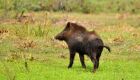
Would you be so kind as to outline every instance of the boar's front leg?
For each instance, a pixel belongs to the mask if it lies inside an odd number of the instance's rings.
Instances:
[[[71,68],[72,67],[75,55],[75,52],[74,51],[70,51],[70,60],[68,68]]]
[[[84,60],[84,55],[80,54],[79,53],[80,60],[83,68],[87,68],[86,67]]]

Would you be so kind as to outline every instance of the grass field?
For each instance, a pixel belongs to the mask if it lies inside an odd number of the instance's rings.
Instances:
[[[138,14],[93,14],[71,13],[49,13],[45,14],[45,12],[39,12],[37,13],[32,13],[32,16],[28,15],[26,19],[24,19],[19,22],[16,19],[0,20],[0,76],[0,80],[87,80],[125,80],[139,80],[140,76],[139,77],[140,71],[140,30],[140,15]],[[81,66],[78,55],[76,55],[74,64],[72,69],[67,68],[69,61],[69,52],[67,46],[64,42],[60,42],[56,40],[54,40],[54,36],[62,30],[67,21],[71,21],[76,22],[84,26],[89,30],[95,30],[99,34],[106,44],[111,47],[112,52],[110,54],[105,48],[102,54],[100,62],[100,66],[96,73],[92,73],[92,68],[93,66],[90,60],[86,55],[86,62],[87,68],[83,69]],[[28,18],[34,18],[33,21]]]

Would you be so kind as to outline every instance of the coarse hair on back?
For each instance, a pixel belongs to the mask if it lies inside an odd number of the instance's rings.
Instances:
[[[82,27],[84,26],[79,25],[76,23],[69,22],[68,21],[67,26],[73,27],[75,31],[80,31],[84,32],[87,31],[86,28]]]

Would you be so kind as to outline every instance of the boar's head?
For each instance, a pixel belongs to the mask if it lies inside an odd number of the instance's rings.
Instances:
[[[79,25],[78,25],[75,23],[68,22],[66,26],[63,31],[58,34],[59,35],[56,35],[55,39],[57,39],[61,41],[62,40],[66,41],[69,40],[72,36],[76,36],[79,37],[75,34],[83,33],[86,32],[86,29],[83,27]]]
[[[56,35],[55,38],[56,39],[61,41],[62,40],[66,40],[71,36],[73,29],[73,27],[69,21],[66,26],[63,30],[63,31]]]

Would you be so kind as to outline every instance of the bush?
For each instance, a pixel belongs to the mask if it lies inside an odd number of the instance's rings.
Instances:
[[[139,13],[140,11],[140,6],[139,8],[140,3],[139,0],[114,0],[116,1],[108,0],[99,0],[101,1],[97,0],[0,0],[0,10],[3,10],[4,14],[4,17],[9,11],[13,10],[17,12],[20,12],[24,10],[25,11],[41,11],[45,10],[50,11],[58,11],[75,12],[92,13],[97,13],[104,12],[104,13],[108,12],[115,13],[113,12],[117,13],[126,12],[135,13]]]

